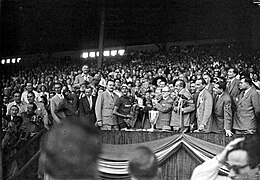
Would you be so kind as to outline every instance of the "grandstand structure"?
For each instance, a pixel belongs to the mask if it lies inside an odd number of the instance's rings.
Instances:
[[[0,66],[4,69],[1,74],[6,85],[16,81],[16,77],[9,74],[9,72],[14,72],[24,77],[26,73],[34,79],[41,79],[41,74],[45,79],[49,75],[58,79],[63,75],[68,76],[72,72],[80,72],[81,64],[91,64],[94,72],[106,72],[107,76],[124,66],[128,66],[132,60],[136,60],[132,53],[137,56],[146,51],[147,58],[137,67],[131,67],[131,72],[141,70],[143,65],[147,72],[161,66],[168,70],[170,56],[164,59],[159,57],[166,57],[173,46],[185,50],[175,53],[171,61],[177,63],[172,69],[173,74],[187,70],[197,62],[191,55],[198,53],[203,59],[199,62],[209,69],[211,64],[220,63],[232,64],[233,59],[242,73],[244,62],[248,62],[248,69],[260,69],[260,63],[259,53],[260,47],[260,2],[256,0],[247,1],[243,0],[230,1],[224,0],[150,0],[131,0],[127,1],[109,0],[64,0],[60,1],[50,0],[4,0],[1,5],[1,39]],[[102,137],[102,143],[115,145],[143,143],[158,140],[172,136],[177,137],[173,141],[166,141],[172,145],[166,148],[167,153],[160,161],[163,168],[163,179],[188,179],[193,169],[201,162],[215,155],[217,151],[213,149],[199,151],[195,142],[205,143],[209,146],[215,145],[219,149],[226,145],[232,138],[227,137],[223,134],[205,134],[177,135],[173,132],[119,132],[103,132]],[[15,150],[0,156],[0,179],[5,176],[11,179],[36,179],[39,172],[38,161],[41,152],[40,147],[42,136],[47,130],[43,129],[37,134],[25,140],[19,140],[15,145]],[[115,178],[118,174],[125,178],[129,178],[124,168],[122,173],[109,174],[109,169],[103,167],[101,175],[103,179]],[[236,53],[236,44],[239,50],[244,47],[248,48],[253,55],[245,56]],[[123,59],[127,57],[128,65],[117,63],[117,59]],[[106,62],[107,67],[101,66],[104,60],[113,60],[114,64]],[[100,162],[104,164],[123,160],[113,157],[110,162]],[[225,53],[218,55],[224,46]],[[153,52],[156,56],[149,56],[149,52]],[[205,45],[209,45],[204,49],[199,49]],[[185,47],[191,54],[186,53]],[[111,152],[104,155],[109,157]],[[26,67],[25,73],[21,70]],[[17,169],[13,170],[14,163]],[[60,63],[51,62],[56,60]],[[23,79],[23,83],[28,81]]]

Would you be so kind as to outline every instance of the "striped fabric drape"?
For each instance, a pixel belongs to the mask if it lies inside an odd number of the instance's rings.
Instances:
[[[136,147],[141,146],[146,146],[153,150],[158,159],[160,164],[161,164],[169,157],[176,152],[182,147],[186,149],[188,153],[197,159],[201,162],[203,162],[213,157],[222,151],[224,147],[215,144],[193,137],[186,134],[175,134],[172,136],[161,139],[140,143],[119,145],[107,144],[103,144],[103,151],[99,161],[99,167],[98,167],[101,177],[111,179],[111,178],[116,179],[129,179],[127,168],[128,163],[129,155]],[[224,166],[220,168],[220,173],[223,175],[227,175],[228,171]]]

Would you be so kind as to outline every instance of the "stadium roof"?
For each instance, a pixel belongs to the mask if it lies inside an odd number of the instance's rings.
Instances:
[[[99,38],[100,13],[103,6],[105,9],[105,35],[104,33],[105,44],[112,41],[117,45],[123,46],[127,45],[151,43],[161,43],[167,41],[179,41],[220,38],[227,37],[242,37],[250,33],[250,10],[252,2],[241,0],[231,1],[223,0],[148,0],[102,0],[104,1],[96,0],[4,0],[1,5],[1,56],[6,56],[16,54],[26,54],[75,50],[90,48],[98,48],[90,42],[97,42]]]

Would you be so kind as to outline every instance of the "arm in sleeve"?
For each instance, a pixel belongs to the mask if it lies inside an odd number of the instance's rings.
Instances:
[[[255,114],[258,120],[260,117],[260,96],[257,92],[252,95],[252,99],[250,100],[252,100],[252,104],[254,108]]]
[[[223,106],[224,110],[224,129],[227,130],[231,130],[232,126],[232,114],[231,103],[231,99],[226,100],[228,101],[224,101],[224,108]]]
[[[50,101],[50,104],[51,114],[53,118],[56,122],[58,124],[62,123],[61,122],[57,115],[56,116],[55,109],[55,104],[52,98]]]
[[[213,104],[213,99],[211,95],[212,94],[206,93],[205,96],[205,100],[204,98],[205,104],[204,115],[202,121],[202,123],[203,125],[207,124],[207,123],[209,120],[212,114]]]
[[[73,84],[74,89],[75,88],[79,88],[80,86],[79,79],[77,75]]]
[[[200,165],[195,168],[192,174],[191,180],[216,180],[218,175],[219,169],[220,164],[219,163],[215,156],[214,158],[211,159],[206,161]]]
[[[183,113],[186,114],[184,113],[189,113],[195,110],[195,105],[192,99],[189,99],[187,102],[187,107],[182,108]]]
[[[103,97],[103,93],[99,93],[97,99],[95,107],[95,110],[97,121],[102,121],[103,120],[102,117],[102,107],[104,99]]]
[[[48,115],[48,113],[44,106],[44,104],[41,108],[43,117],[43,120],[44,124],[48,125],[49,120]]]

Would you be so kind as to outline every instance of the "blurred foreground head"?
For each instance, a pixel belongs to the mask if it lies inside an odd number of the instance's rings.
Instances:
[[[89,179],[93,180],[97,179],[98,174],[97,171],[97,163],[98,157],[101,152],[101,145],[100,136],[98,130],[92,126],[88,126],[80,123],[75,119],[71,120],[65,121],[63,123],[53,127],[46,135],[44,142],[43,148],[43,152],[41,157],[46,173],[53,178],[62,179]]]
[[[158,179],[159,169],[159,164],[157,158],[153,152],[149,148],[144,146],[139,146],[141,147],[137,147],[130,157],[128,166],[128,170],[132,180],[147,180]]]

